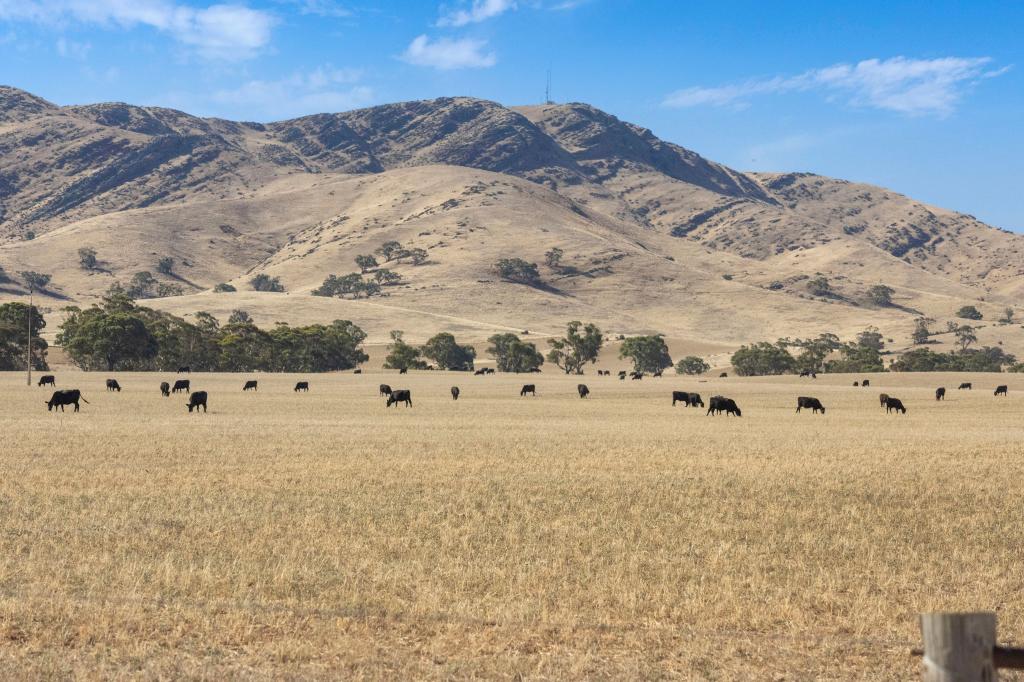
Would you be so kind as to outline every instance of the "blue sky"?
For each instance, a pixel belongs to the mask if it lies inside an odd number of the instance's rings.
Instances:
[[[118,101],[168,106],[203,115],[264,121],[388,102],[451,95],[479,96],[512,105],[542,101],[547,68],[553,69],[553,100],[589,102],[621,118],[650,128],[658,135],[741,170],[808,171],[878,184],[935,204],[970,213],[997,226],[1024,231],[1024,40],[1024,1],[754,2],[583,0],[470,0],[367,2],[360,0],[0,0],[0,82],[28,90],[60,104]]]

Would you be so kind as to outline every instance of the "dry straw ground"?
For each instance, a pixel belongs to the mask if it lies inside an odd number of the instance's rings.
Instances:
[[[259,393],[241,393],[242,375],[192,375],[193,385],[210,392],[210,414],[188,415],[183,397],[160,398],[157,375],[119,375],[124,393],[105,394],[102,375],[60,372],[59,385],[80,387],[89,401],[80,414],[48,414],[42,402],[46,389],[26,388],[17,374],[0,376],[0,667],[8,678],[510,678],[842,679],[912,679],[918,667],[906,652],[918,639],[915,614],[930,609],[993,609],[999,613],[1002,640],[1024,639],[1022,477],[1024,470],[1024,381],[1011,378],[1009,398],[992,397],[996,376],[972,376],[978,390],[958,393],[959,375],[876,375],[871,389],[853,389],[851,377],[709,380],[670,378],[632,382],[586,376],[594,395],[586,402],[575,397],[576,378],[540,375],[537,399],[517,397],[523,377],[437,374],[312,376],[310,394],[292,394],[293,376],[261,376]],[[672,388],[732,395],[745,411],[742,419],[705,417],[701,411],[669,406]],[[385,410],[376,393],[380,380],[413,390],[415,407]],[[907,416],[886,416],[876,403],[879,390],[900,396],[910,407]],[[818,395],[829,408],[825,417],[793,413],[798,394]],[[938,384],[951,388],[947,402],[936,404],[931,393]],[[447,389],[457,382],[464,396],[453,404]]]

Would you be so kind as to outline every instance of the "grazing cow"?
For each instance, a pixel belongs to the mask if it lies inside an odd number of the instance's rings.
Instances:
[[[693,393],[682,391],[672,391],[672,405],[675,406],[677,402],[681,402],[688,407],[704,407],[704,403],[699,393]]]
[[[861,382],[861,386],[864,387],[869,387],[870,385],[870,380],[868,379],[866,379]]]
[[[160,386],[160,390],[163,397],[169,397],[171,391],[169,382],[161,382]]]
[[[457,386],[453,386],[452,385],[451,390],[452,399],[457,401],[460,395],[460,390]]]
[[[201,406],[205,414],[207,411],[207,391],[196,391],[190,395],[190,399],[187,405],[189,413],[192,413],[194,407],[197,415]]]
[[[907,410],[900,399],[889,397],[887,397],[885,403],[887,413],[894,411],[896,411],[906,415]]]
[[[741,411],[733,399],[728,398],[721,396],[711,396],[709,407],[705,416],[723,413],[734,415],[741,418]]]
[[[1004,396],[1008,395],[1008,385],[999,385],[995,390],[994,395],[997,396],[1003,395]]]
[[[475,371],[474,375],[480,376],[478,375],[486,375],[487,373],[486,368],[482,368]]]
[[[121,388],[117,380],[113,379],[106,379],[106,391],[115,391],[120,392]]]
[[[42,375],[38,381],[37,387],[41,387],[45,385],[55,386],[55,379],[54,375]]]
[[[619,371],[618,376],[619,380],[625,380],[627,373],[625,370],[621,370],[623,371]]]
[[[535,397],[536,397],[536,389],[534,384],[523,385],[519,396],[523,397],[529,393]]]
[[[406,374],[408,373],[408,369],[407,367],[403,367],[399,369],[399,374]]]
[[[728,373],[726,372],[722,372],[719,376],[719,378],[726,378],[728,377]]]
[[[946,389],[943,387],[939,387],[941,388],[936,389],[935,395],[936,401],[940,401],[944,400],[946,393]]]
[[[295,385],[294,392],[301,392],[299,391],[308,392],[309,390],[309,385],[308,381],[300,381]]]
[[[393,405],[396,405],[401,402],[405,403],[407,407],[412,407],[411,395],[411,391],[406,389],[392,391],[387,400],[386,407]]]
[[[541,373],[541,369],[537,367],[534,367],[530,369],[529,368],[528,373]]]
[[[890,396],[887,394],[883,393],[879,395],[880,407],[885,407],[887,402],[888,401]]]
[[[963,382],[965,383],[961,383],[958,387],[958,390],[972,390],[972,383],[968,382]]]
[[[652,377],[658,378],[662,377],[663,373],[663,370],[656,370],[652,375]]]
[[[391,387],[386,384],[379,384],[379,396],[386,396],[391,395],[392,391]]]
[[[190,373],[190,370],[191,371],[189,366],[183,366],[178,368],[176,373]]]
[[[854,381],[853,384],[854,387],[859,387],[859,385],[860,385],[858,381]]]
[[[588,397],[590,391],[588,387],[584,384],[578,384],[577,388],[580,399]]]
[[[247,391],[251,390],[256,391],[258,390],[258,384],[257,380],[247,380],[243,387],[243,391]]]
[[[630,374],[631,380],[642,380],[644,376],[644,372],[635,371]]]
[[[486,373],[489,374],[495,374],[496,370],[493,368],[486,368]]]
[[[820,411],[823,416],[825,413],[825,408],[822,404],[819,399],[812,397],[798,397],[798,402],[796,412],[800,413],[802,409],[811,409],[813,415]]]
[[[356,374],[362,374],[362,370],[360,369],[355,369],[353,373]]]
[[[172,388],[172,393],[177,393],[181,391],[188,393],[190,392],[190,380],[176,380]]]
[[[89,403],[81,394],[78,389],[67,389],[65,390],[58,390],[53,393],[49,401],[45,401],[48,407],[48,411],[55,411],[55,407],[60,407],[63,413],[65,405],[74,405],[74,412],[79,412],[79,400]]]

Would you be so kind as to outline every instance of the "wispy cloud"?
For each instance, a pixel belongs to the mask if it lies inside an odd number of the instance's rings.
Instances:
[[[275,19],[270,13],[237,4],[213,4],[203,7],[196,7],[171,0],[0,0],[0,20],[29,22],[59,28],[74,23],[125,29],[146,26],[168,34],[206,58],[232,60],[251,58],[269,43]]]
[[[439,26],[446,26],[459,27],[484,21],[500,15],[517,7],[515,0],[473,0],[468,8],[457,9],[444,11],[438,23]]]
[[[354,12],[346,6],[334,0],[276,0],[280,3],[292,6],[297,8],[300,14],[334,18],[348,18],[354,16]]]
[[[278,118],[288,118],[317,113],[343,111],[368,105],[375,99],[372,87],[358,84],[362,77],[362,71],[357,69],[341,69],[325,66],[306,72],[297,72],[286,78],[275,80],[251,80],[235,88],[215,91],[209,98],[216,104],[242,114],[242,118],[268,120]]]
[[[91,44],[87,43],[78,42],[61,37],[56,41],[56,50],[59,56],[66,58],[82,61],[86,60],[91,49]]]
[[[825,68],[811,70],[795,76],[780,76],[715,87],[692,87],[672,93],[663,102],[668,107],[725,106],[739,108],[749,106],[751,100],[759,96],[784,94],[794,92],[823,91],[832,95],[844,95],[850,104],[914,115],[949,115],[968,89],[982,79],[996,77],[1007,69],[991,70],[987,66],[993,61],[989,57],[969,58],[950,57],[931,59],[912,59],[896,57],[887,60],[869,59],[853,64],[837,64]]]
[[[432,40],[425,35],[421,35],[413,40],[401,57],[405,61],[412,64],[446,70],[469,68],[485,68],[493,66],[497,61],[495,53],[486,50],[487,41],[469,38],[459,39],[443,39]]]

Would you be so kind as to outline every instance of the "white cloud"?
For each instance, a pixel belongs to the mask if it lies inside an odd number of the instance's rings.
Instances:
[[[59,56],[85,62],[91,49],[91,44],[78,42],[61,37],[56,41],[56,50]]]
[[[296,6],[301,14],[306,15],[311,15],[334,18],[347,18],[355,15],[352,11],[334,0],[276,0],[281,3]]]
[[[487,45],[486,41],[468,38],[455,40],[444,38],[432,41],[425,35],[421,35],[413,40],[401,57],[405,61],[412,64],[431,67],[442,70],[449,70],[467,68],[485,68],[493,66],[497,61],[495,53],[484,51]]]
[[[517,7],[515,0],[473,0],[468,9],[451,10],[445,13],[438,22],[438,26],[448,26],[459,27],[474,23],[478,23],[502,14]]]
[[[310,114],[343,111],[371,104],[375,96],[371,87],[357,84],[363,73],[355,69],[337,69],[330,67],[320,67],[310,72],[294,74],[280,80],[250,80],[237,88],[215,91],[210,98],[218,105],[228,107],[245,119],[256,119],[265,120],[296,117]]]
[[[986,68],[991,61],[989,57],[973,58],[950,57],[931,59],[912,59],[897,57],[886,60],[870,59],[853,64],[839,64],[789,77],[781,76],[716,87],[692,87],[670,94],[663,102],[668,107],[725,106],[744,108],[756,96],[820,90],[833,94],[844,94],[851,104],[913,115],[948,115],[971,86],[982,79],[1001,75],[1006,69],[991,71]]]
[[[270,13],[236,4],[215,4],[200,8],[178,3],[171,0],[0,0],[0,20],[27,21],[60,28],[70,23],[78,23],[127,29],[143,25],[168,34],[204,57],[229,60],[250,58],[268,44],[275,19]]]

